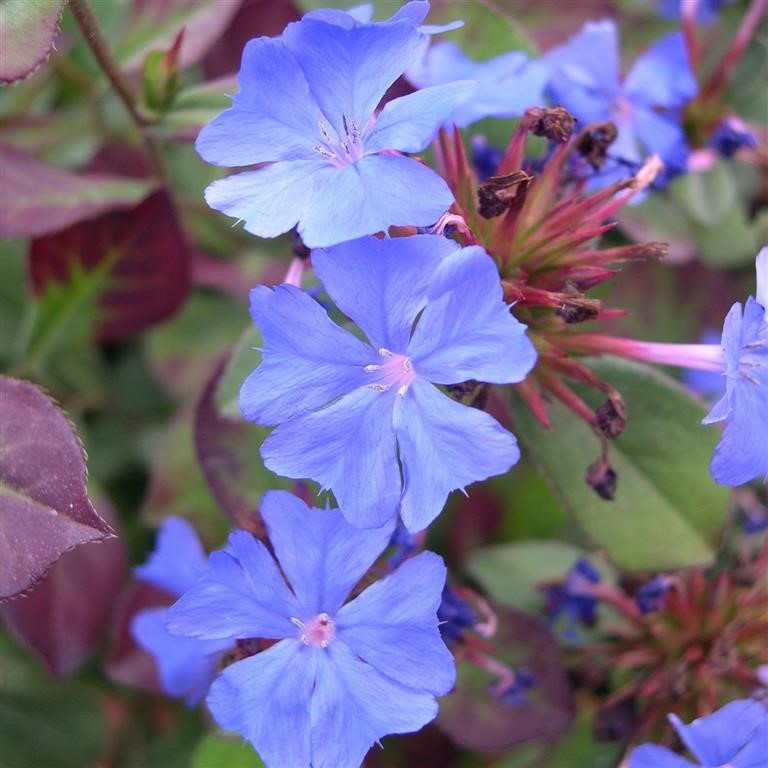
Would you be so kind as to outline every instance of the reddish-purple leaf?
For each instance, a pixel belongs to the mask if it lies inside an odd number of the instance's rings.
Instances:
[[[21,596],[0,608],[0,614],[12,633],[39,655],[54,676],[61,677],[74,673],[99,644],[106,633],[116,597],[127,577],[127,559],[122,539],[113,538],[107,541],[80,547],[64,554],[29,594]],[[115,517],[106,501],[100,501],[99,508],[107,520],[114,524]]]
[[[73,269],[81,268],[87,271],[97,268],[107,259],[112,260],[106,289],[100,298],[101,315],[97,333],[101,340],[116,340],[132,335],[171,316],[184,301],[189,290],[191,266],[188,247],[168,193],[160,190],[129,211],[115,211],[68,228],[55,234],[33,240],[30,249],[30,273],[34,292],[41,293],[49,281],[67,282]]]
[[[76,174],[47,165],[21,150],[5,145],[0,146],[0,237],[7,238],[40,236],[56,231],[80,221],[114,210],[133,206],[146,197],[156,185],[154,181],[125,178],[110,175]]]
[[[171,595],[147,583],[139,582],[128,584],[117,598],[113,614],[110,646],[104,666],[107,677],[113,682],[129,686],[152,693],[161,693],[163,689],[159,681],[155,664],[151,655],[136,644],[131,631],[131,623],[134,617],[139,611],[151,608],[171,605],[175,601]]]
[[[535,676],[536,685],[525,692],[527,702],[522,707],[497,703],[488,692],[488,685],[494,681],[491,675],[463,661],[459,663],[456,689],[442,700],[437,723],[459,746],[474,750],[500,751],[530,740],[556,741],[568,728],[574,715],[571,691],[562,663],[559,646],[545,625],[536,618],[509,608],[495,606],[499,622],[497,631],[491,642],[501,660],[514,668],[526,667]]]
[[[292,0],[281,0],[281,2],[265,2],[261,0],[243,0],[236,14],[203,59],[203,66],[208,78],[215,78],[238,71],[240,67],[242,52],[247,42],[254,37],[279,35],[290,22],[297,21],[301,16],[301,12]]]
[[[31,383],[5,377],[0,377],[0,481],[0,504],[2,508],[2,525],[0,529],[0,600],[20,594],[38,581],[62,554],[77,545],[112,537],[112,529],[96,512],[87,496],[85,463],[83,449],[67,418],[46,395]]]
[[[33,73],[47,57],[53,45],[58,29],[65,0],[3,0],[0,12],[0,82],[11,83],[24,79]]]

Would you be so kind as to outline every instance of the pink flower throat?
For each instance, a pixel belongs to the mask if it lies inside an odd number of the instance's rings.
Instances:
[[[400,397],[404,396],[414,379],[416,374],[410,358],[404,355],[394,353],[382,347],[377,354],[386,361],[379,364],[364,365],[364,371],[371,374],[375,374],[375,381],[367,385],[369,389],[380,392],[385,392],[395,386]]]

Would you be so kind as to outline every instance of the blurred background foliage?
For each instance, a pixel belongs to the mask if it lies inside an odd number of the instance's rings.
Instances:
[[[91,8],[135,101],[130,115],[62,0],[0,0],[3,80],[19,80],[0,89],[0,233],[0,363],[5,374],[34,381],[48,392],[71,418],[88,454],[89,493],[99,513],[114,524],[120,538],[75,549],[63,556],[30,594],[2,606],[5,629],[0,635],[0,765],[4,768],[253,768],[261,762],[241,741],[219,737],[202,710],[190,710],[161,696],[151,661],[132,642],[127,627],[133,612],[168,598],[131,580],[129,568],[148,556],[157,524],[172,513],[192,520],[209,548],[221,545],[231,525],[247,525],[264,489],[293,486],[264,469],[258,452],[265,430],[241,422],[235,401],[239,384],[258,362],[258,336],[247,315],[247,293],[256,282],[279,283],[293,254],[289,237],[259,241],[204,205],[203,189],[222,172],[200,161],[191,143],[200,127],[228,105],[244,42],[258,35],[273,35],[322,0],[94,0]],[[594,740],[591,717],[599,702],[582,692],[574,707],[556,643],[541,622],[543,600],[535,584],[563,574],[585,549],[603,551],[597,562],[608,580],[617,567],[647,571],[710,562],[714,557],[729,496],[705,475],[716,434],[697,425],[706,410],[665,376],[630,364],[599,363],[600,373],[623,391],[633,422],[614,453],[623,486],[611,512],[583,482],[584,456],[598,452],[586,427],[562,408],[552,408],[553,434],[545,434],[522,407],[514,410],[525,459],[507,475],[473,487],[470,498],[456,497],[430,532],[429,544],[447,557],[454,577],[478,586],[501,607],[500,645],[512,664],[531,663],[542,680],[527,711],[483,709],[481,728],[461,726],[484,698],[470,679],[442,708],[439,723],[414,736],[387,739],[367,760],[376,766],[609,766],[616,763],[621,744]],[[768,187],[758,168],[723,158],[708,172],[686,175],[623,214],[616,240],[665,240],[673,246],[667,262],[634,264],[597,294],[630,311],[611,331],[656,341],[696,341],[704,331],[719,329],[729,305],[754,290],[754,254],[766,238]],[[432,23],[462,18],[466,26],[446,35],[479,61],[515,48],[533,55],[567,39],[587,20],[609,16],[619,21],[625,62],[675,24],[659,18],[654,0],[486,0],[474,2],[433,2]],[[744,120],[766,127],[766,29],[750,43],[729,84],[727,100]],[[703,30],[707,64],[720,56],[744,12],[745,3],[726,4],[718,25]],[[515,122],[495,119],[473,127],[498,146],[506,143]],[[400,2],[375,1],[377,19],[390,15]]]

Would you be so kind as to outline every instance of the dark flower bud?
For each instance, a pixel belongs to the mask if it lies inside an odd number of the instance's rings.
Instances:
[[[489,691],[496,700],[505,705],[515,707],[521,707],[527,705],[527,700],[526,691],[534,687],[537,682],[535,676],[528,670],[524,668],[514,670],[513,679],[500,686],[498,682],[489,686]]]
[[[553,108],[532,107],[526,111],[523,118],[524,125],[533,135],[548,138],[551,142],[564,143],[569,140],[575,130],[577,119],[564,108],[560,106]]]
[[[597,426],[606,437],[610,439],[614,439],[621,435],[627,424],[627,417],[626,408],[620,394],[616,391],[610,391],[608,399],[601,404],[595,411]]]
[[[585,302],[575,303],[565,303],[555,311],[555,314],[564,320],[568,324],[576,324],[593,320],[598,317],[602,306],[602,302],[591,300]]]
[[[479,213],[485,218],[489,219],[500,215],[514,205],[520,206],[524,200],[526,191],[532,177],[523,171],[515,171],[507,175],[490,177],[478,186]]]
[[[603,500],[613,500],[615,496],[617,481],[617,475],[606,459],[602,456],[588,468],[586,476],[586,481],[596,492]]]
[[[608,149],[617,137],[618,133],[615,123],[609,122],[591,124],[582,129],[576,138],[574,146],[579,153],[595,170],[601,168],[605,161]]]
[[[443,591],[442,600],[437,612],[440,623],[439,628],[443,641],[449,644],[459,641],[465,629],[472,628],[477,624],[478,618],[469,603],[462,599],[454,589],[446,585]]]
[[[643,615],[661,611],[665,606],[667,594],[672,585],[672,581],[668,577],[658,576],[640,587],[635,597],[638,607]]]

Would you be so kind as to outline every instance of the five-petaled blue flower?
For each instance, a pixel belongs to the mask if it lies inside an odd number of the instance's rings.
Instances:
[[[484,118],[491,117],[503,118],[520,116],[528,108],[543,102],[543,93],[549,73],[545,65],[537,61],[530,61],[524,53],[517,51],[509,52],[487,61],[475,62],[468,58],[454,42],[442,41],[429,47],[419,62],[407,71],[406,76],[416,87],[423,88],[459,81],[472,81],[473,85],[457,105],[446,122],[462,128]]]
[[[268,426],[279,425],[264,443],[261,452],[267,467],[281,476],[313,479],[333,492],[346,518],[357,527],[376,527],[394,520],[398,509],[409,532],[421,531],[439,514],[450,491],[508,470],[520,457],[515,437],[486,412],[459,404],[435,387],[473,380],[501,384],[521,381],[535,364],[536,351],[503,299],[497,268],[487,253],[477,246],[462,249],[457,243],[434,234],[392,239],[367,238],[312,252],[312,263],[327,292],[367,336],[368,344],[332,322],[319,304],[294,286],[258,287],[251,292],[251,314],[263,336],[262,363],[245,382],[240,393],[240,407],[246,419]]]
[[[763,702],[746,699],[731,702],[709,716],[697,719],[685,726],[676,715],[670,714],[669,719],[685,746],[698,762],[694,763],[667,748],[652,744],[643,744],[631,753],[628,768],[691,768],[695,765],[704,768],[766,768],[768,752],[768,710]]]
[[[168,695],[181,698],[191,705],[197,703],[206,693],[215,675],[216,666],[222,652],[233,646],[235,640],[231,637],[210,641],[172,635],[166,628],[167,607],[146,609],[136,614],[131,625],[132,634],[139,645],[154,657],[161,684]],[[206,555],[192,525],[181,518],[171,517],[166,519],[158,534],[156,549],[145,564],[134,569],[136,577],[165,590],[176,599],[194,584],[206,569]]]
[[[723,351],[726,381],[726,392],[702,422],[706,424],[725,420],[725,429],[714,453],[710,466],[711,473],[716,482],[726,485],[740,485],[760,476],[768,477],[768,247],[763,247],[756,260],[757,276],[756,299],[750,296],[744,307],[739,303],[734,304],[725,319],[721,343]]]
[[[455,83],[424,90],[390,101],[376,118],[373,113],[386,90],[419,55],[427,35],[418,28],[413,13],[402,13],[383,23],[361,23],[348,13],[327,11],[289,25],[280,38],[255,38],[246,45],[239,74],[240,92],[234,97],[233,105],[202,129],[195,146],[205,161],[221,166],[261,166],[212,183],[205,192],[208,205],[244,221],[247,230],[259,236],[274,237],[298,225],[298,231],[307,246],[326,246],[382,231],[393,225],[426,226],[435,223],[454,201],[448,186],[432,169],[402,154],[423,151],[466,90],[467,84]],[[417,9],[422,16],[429,4],[416,2]]]
[[[428,551],[418,555],[344,605],[345,599],[387,546],[393,526],[361,530],[348,524],[337,509],[311,509],[287,492],[275,491],[265,494],[260,508],[280,568],[262,543],[245,531],[231,533],[226,550],[212,553],[205,576],[169,610],[169,626],[173,631],[213,641],[232,635],[278,640],[273,646],[226,668],[213,684],[206,702],[220,726],[239,732],[251,742],[269,768],[306,765],[315,768],[351,768],[360,764],[371,745],[386,734],[414,732],[437,716],[436,698],[454,687],[455,662],[439,635],[437,612],[447,571],[440,557]]]
[[[697,93],[697,84],[689,65],[682,34],[674,33],[659,40],[637,60],[625,79],[621,79],[617,28],[613,21],[603,20],[598,22],[588,22],[576,36],[566,43],[548,52],[543,60],[552,68],[548,88],[553,99],[567,108],[583,125],[595,122],[613,121],[618,130],[618,136],[609,149],[609,159],[590,181],[594,186],[603,186],[634,174],[647,154],[658,154],[669,170],[684,170],[687,159],[688,149],[680,122],[680,110]]]

